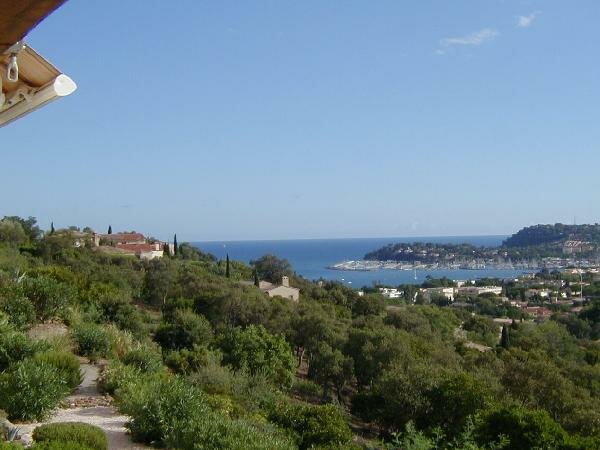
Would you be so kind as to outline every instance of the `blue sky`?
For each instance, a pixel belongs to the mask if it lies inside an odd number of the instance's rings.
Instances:
[[[34,30],[26,41],[76,81],[79,90],[0,131],[2,163],[0,214],[35,215],[44,226],[89,225],[98,229],[135,229],[164,239],[177,232],[181,240],[504,234],[533,223],[599,222],[600,166],[599,87],[600,1],[527,1],[263,1],[259,2],[207,1],[128,1],[94,2],[71,0]]]

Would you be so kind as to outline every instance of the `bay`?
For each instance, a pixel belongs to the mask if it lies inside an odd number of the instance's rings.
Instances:
[[[365,238],[333,239],[264,240],[195,242],[191,244],[205,252],[210,253],[223,260],[228,253],[231,259],[247,263],[266,254],[273,254],[290,262],[295,272],[310,280],[324,279],[335,280],[357,287],[370,286],[375,282],[394,286],[406,283],[421,284],[428,275],[435,278],[446,277],[457,280],[477,279],[486,277],[513,278],[526,272],[522,270],[485,269],[481,270],[416,270],[417,279],[415,279],[413,271],[395,270],[355,271],[346,271],[327,269],[332,265],[341,261],[362,259],[366,253],[391,243],[406,242],[427,242],[445,244],[469,243],[473,245],[490,247],[499,245],[508,236],[500,235],[492,236],[472,236]]]

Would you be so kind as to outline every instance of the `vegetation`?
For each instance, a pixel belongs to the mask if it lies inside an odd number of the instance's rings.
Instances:
[[[76,443],[92,450],[107,450],[108,446],[107,438],[105,434],[99,427],[83,423],[71,422],[73,423],[54,423],[42,425],[36,428],[33,433],[33,438],[36,443],[45,442],[62,443],[60,444]]]
[[[48,364],[38,362],[31,359],[26,359],[12,365],[9,370],[0,376],[0,408],[8,413],[9,419],[38,420],[43,418],[55,408],[60,400],[69,390],[66,382],[61,376],[57,369]]]
[[[248,265],[232,260],[227,264],[185,243],[177,244],[177,254],[151,262],[98,252],[86,246],[75,246],[72,231],[58,229],[45,235],[31,219],[5,218],[0,221],[0,405],[12,419],[37,420],[48,414],[79,381],[79,366],[74,354],[109,360],[100,380],[101,389],[113,396],[120,411],[131,416],[130,431],[135,440],[165,448],[335,449],[362,448],[385,449],[599,448],[600,431],[600,305],[600,282],[588,278],[581,310],[573,313],[556,306],[551,319],[538,323],[493,294],[459,298],[460,307],[424,297],[415,286],[402,286],[405,298],[389,302],[374,289],[365,289],[365,295],[336,282],[312,283],[294,274],[288,262],[269,254]],[[282,298],[268,298],[255,284],[258,279],[279,282],[284,274],[301,292],[298,304]],[[58,340],[31,338],[38,325],[51,326],[67,326],[70,332]],[[37,441],[33,448],[99,448],[70,439]],[[504,282],[502,295],[539,304],[522,286]],[[450,286],[453,281],[428,279],[422,287]],[[547,272],[530,283],[556,282],[556,274]],[[579,280],[567,279],[571,286],[556,285],[566,296]],[[501,329],[492,317],[516,318]],[[476,351],[464,341],[480,344],[488,351]],[[71,433],[52,430],[60,436]]]

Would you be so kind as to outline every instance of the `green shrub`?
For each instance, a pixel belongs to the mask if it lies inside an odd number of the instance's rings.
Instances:
[[[232,393],[235,382],[236,375],[227,367],[220,364],[221,359],[219,355],[214,352],[208,352],[207,357],[206,364],[196,368],[195,372],[189,376],[189,380],[195,385],[199,387],[204,391],[210,394],[224,394],[228,395]],[[167,364],[169,364],[168,357],[167,358]]]
[[[231,420],[211,409],[211,399],[199,389],[190,385],[178,377],[156,378],[142,382],[129,384],[123,390],[119,391],[118,402],[121,411],[130,416],[132,420],[128,425],[134,440],[182,450],[219,449],[246,449],[277,450],[294,448],[292,442],[268,426],[260,429],[248,422]]]
[[[102,327],[96,324],[84,323],[74,328],[72,332],[76,347],[77,353],[82,356],[86,356],[92,358],[103,357],[107,357],[111,349],[110,341],[110,337],[107,331]]]
[[[44,442],[77,443],[93,450],[107,450],[108,445],[106,435],[103,430],[96,426],[84,423],[72,422],[74,423],[54,423],[41,425],[34,430],[32,437],[37,442]]]
[[[46,320],[51,318],[60,316],[71,301],[75,298],[76,292],[75,288],[68,284],[59,282],[50,276],[43,275],[32,278],[25,278],[22,283],[24,292],[27,297],[33,304],[35,308],[38,320]]]
[[[172,370],[177,373],[184,374],[189,374],[197,371],[208,364],[209,353],[208,349],[204,346],[195,345],[192,349],[187,349],[185,348],[169,352],[165,357],[165,364]]]
[[[342,447],[350,443],[352,434],[345,417],[338,407],[334,405],[304,405],[280,404],[269,416],[270,420],[291,431],[295,436],[300,449]]]
[[[30,447],[29,446],[29,450],[96,450],[88,446],[75,442],[49,441],[44,441],[39,443],[36,443]]]
[[[145,373],[151,373],[159,371],[163,367],[161,354],[154,348],[149,345],[142,344],[127,352],[121,359],[124,364],[138,368],[141,371]]]
[[[301,397],[321,397],[323,389],[320,385],[310,380],[306,379],[299,379],[295,381],[293,388],[293,392],[297,395]]]
[[[15,442],[0,442],[0,450],[23,450],[24,448],[22,444]],[[35,447],[31,447],[29,448],[33,448]]]
[[[128,331],[119,329],[117,326],[111,323],[103,327],[108,336],[109,350],[108,354],[113,357],[121,358],[128,352],[134,348],[134,339],[132,334]]]
[[[110,394],[114,394],[116,390],[123,387],[129,383],[139,381],[142,376],[141,371],[136,367],[124,364],[119,361],[111,361],[109,365],[105,368],[100,377],[99,382],[99,387],[102,391]]]
[[[227,331],[219,340],[219,345],[224,355],[223,362],[236,370],[244,369],[253,375],[260,372],[266,375],[275,384],[281,387],[291,387],[296,368],[296,362],[284,337],[271,334],[261,325],[257,326],[252,325],[244,329],[236,328]]]
[[[36,321],[36,312],[34,307],[30,300],[21,294],[16,292],[12,295],[8,295],[4,297],[0,297],[0,310],[7,314],[9,320],[18,330],[25,330],[30,328]]]
[[[47,364],[38,362],[31,359],[27,359],[16,364],[6,373],[0,375],[0,407],[8,413],[10,419],[37,420],[42,419],[55,408],[64,395],[68,393],[68,386],[55,368]]]
[[[155,339],[164,349],[175,350],[185,348],[191,349],[196,345],[208,345],[212,339],[213,334],[211,326],[205,317],[188,310],[176,310],[169,322],[165,322],[160,326],[155,335]]]
[[[16,331],[9,325],[0,323],[0,371],[6,370],[11,364],[32,356],[37,351],[45,350],[48,346],[41,342],[36,342],[23,333]]]
[[[45,363],[55,368],[66,383],[71,389],[77,388],[82,380],[82,375],[80,369],[80,364],[78,358],[69,352],[51,351],[47,351],[45,352],[34,354],[34,360],[41,363]]]

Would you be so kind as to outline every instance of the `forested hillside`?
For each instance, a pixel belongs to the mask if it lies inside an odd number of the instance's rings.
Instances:
[[[503,242],[503,246],[511,248],[514,247],[526,247],[563,242],[569,239],[574,239],[583,241],[587,241],[598,244],[600,243],[600,224],[567,225],[558,223],[553,225],[535,225],[521,229]]]
[[[559,321],[516,323],[508,329],[509,336],[485,354],[467,347],[455,331],[463,324],[492,327],[482,316],[429,304],[385,304],[383,297],[375,293],[362,295],[335,282],[313,283],[296,276],[285,262],[269,255],[250,266],[234,261],[229,265],[182,243],[176,255],[146,262],[133,257],[105,254],[78,243],[67,229],[42,234],[33,219],[6,218],[0,222],[0,407],[12,421],[37,419],[48,415],[73,386],[75,373],[56,361],[72,360],[73,354],[108,361],[100,386],[131,419],[129,426],[133,440],[166,448],[191,449],[501,449],[557,448],[562,449],[600,448],[600,343],[575,336]],[[300,302],[268,297],[250,282],[255,278],[278,277],[282,271],[291,277],[290,284],[301,289]],[[42,323],[67,325],[68,335],[34,340],[30,331]],[[592,303],[581,317],[591,327],[598,327],[600,304]],[[489,328],[492,342],[498,329]]]

